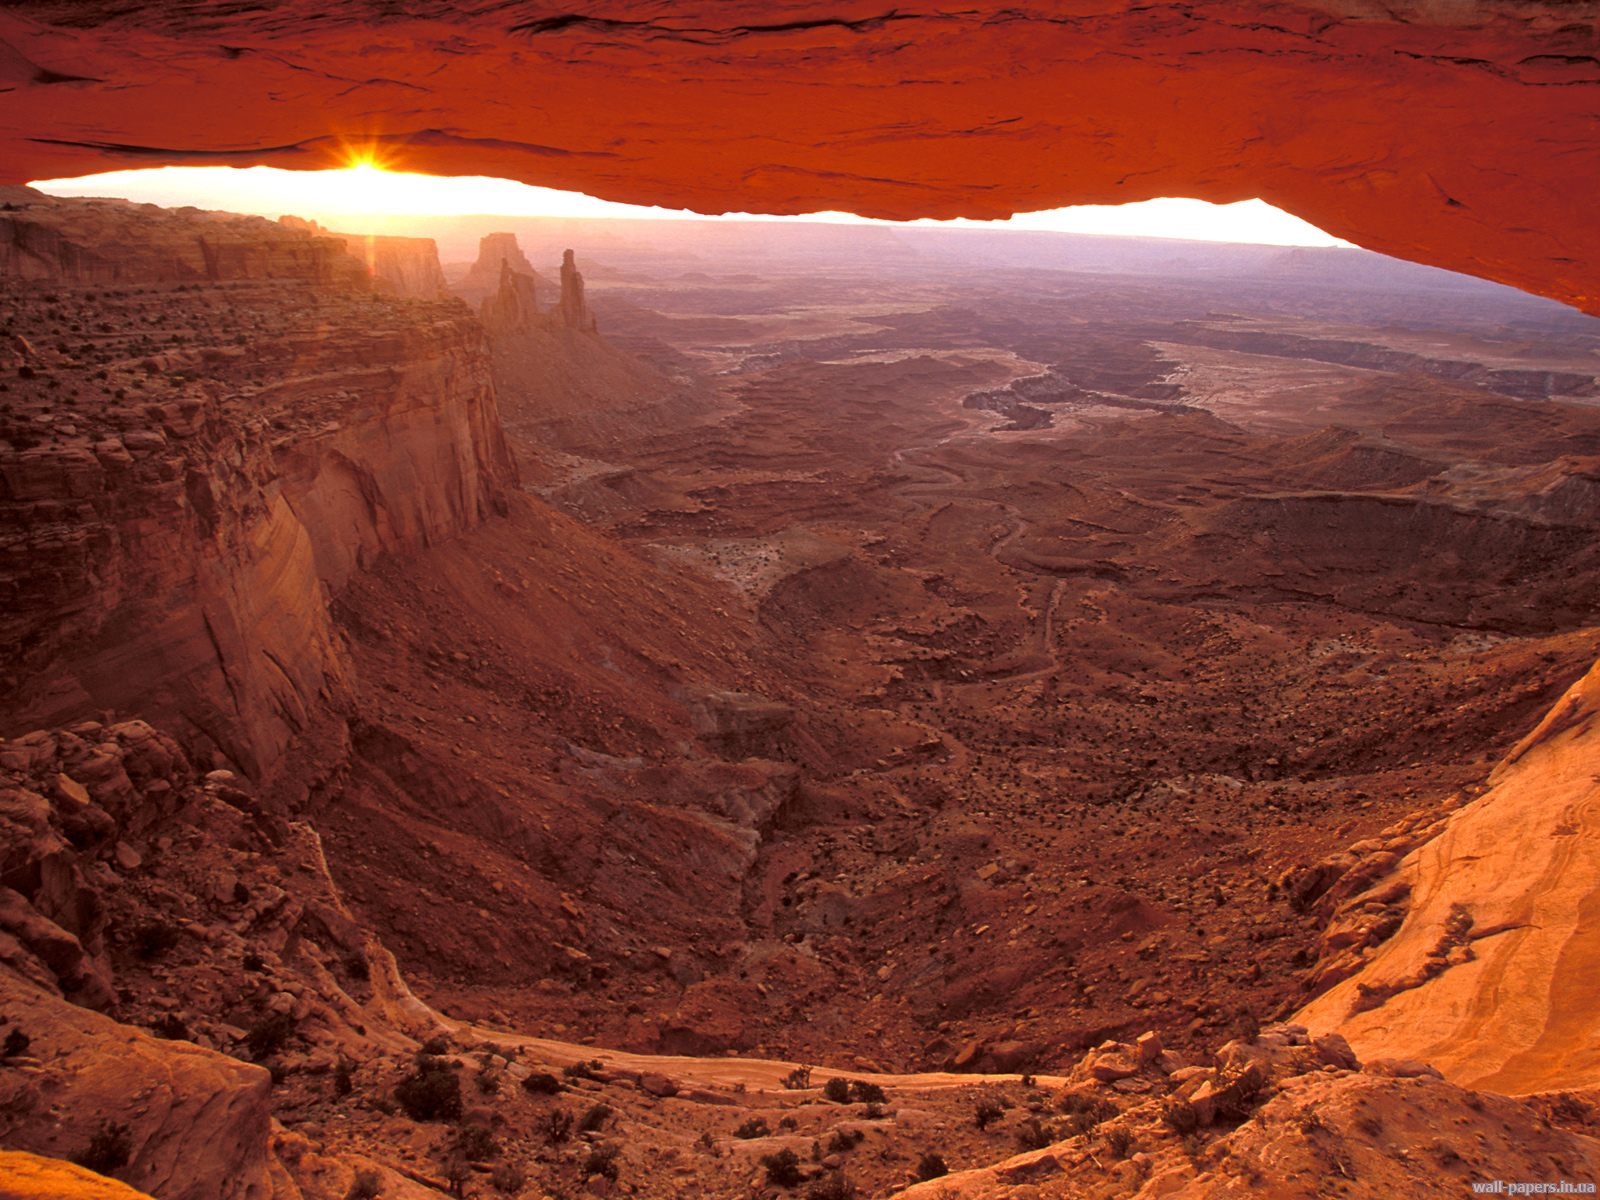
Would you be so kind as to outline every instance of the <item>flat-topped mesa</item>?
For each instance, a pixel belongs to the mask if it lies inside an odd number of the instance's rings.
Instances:
[[[563,324],[568,328],[586,332],[597,332],[597,324],[587,305],[584,293],[584,283],[582,275],[576,269],[573,250],[567,248],[564,252],[560,272],[561,293],[558,309]]]
[[[478,303],[497,293],[500,289],[502,266],[508,266],[512,272],[525,277],[537,284],[539,276],[521,249],[513,232],[495,232],[481,237],[478,257],[455,290],[471,303]]]
[[[284,214],[278,220],[281,226],[322,237],[341,240],[347,253],[362,264],[369,278],[381,289],[402,298],[431,300],[445,298],[449,295],[435,240],[427,238],[336,232],[328,230],[315,221]]]

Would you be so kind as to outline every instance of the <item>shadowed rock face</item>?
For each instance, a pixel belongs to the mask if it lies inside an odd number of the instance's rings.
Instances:
[[[1173,194],[1228,201],[1259,195],[1363,246],[1516,284],[1594,310],[1600,305],[1600,229],[1589,219],[1586,181],[1600,176],[1592,119],[1600,76],[1600,36],[1561,6],[1524,2],[1490,5],[1332,0],[1304,3],[986,5],[926,14],[861,3],[735,3],[577,8],[548,15],[515,9],[349,3],[333,13],[303,0],[263,7],[204,2],[182,8],[30,0],[0,16],[0,72],[10,92],[0,123],[0,176],[17,181],[155,164],[338,166],[353,139],[413,171],[505,176],[642,204],[789,213],[841,208],[879,217],[991,217],[1076,203],[1113,203]]]
[[[339,693],[344,672],[322,594],[385,552],[431,544],[499,509],[514,472],[501,434],[483,330],[457,303],[396,302],[369,289],[364,271],[337,240],[220,214],[171,213],[118,202],[60,203],[11,188],[14,209],[3,220],[55,251],[30,258],[1,289],[22,319],[47,302],[53,281],[122,283],[72,302],[99,308],[93,325],[113,329],[113,311],[162,323],[162,345],[109,335],[21,351],[0,458],[0,512],[13,554],[0,578],[10,597],[0,628],[11,712],[51,712],[147,702],[155,678],[187,722],[251,772],[268,772],[322,697]],[[22,415],[51,407],[54,385],[87,386],[95,368],[96,409],[49,427]],[[227,233],[234,269],[207,272],[198,252],[217,228]],[[245,324],[222,331],[207,322],[224,308]]]

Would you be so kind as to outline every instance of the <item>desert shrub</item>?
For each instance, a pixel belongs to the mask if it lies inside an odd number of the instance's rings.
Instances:
[[[1003,1110],[998,1102],[991,1100],[983,1100],[976,1105],[974,1117],[977,1128],[982,1131],[1003,1115]]]
[[[1035,1116],[1031,1116],[1020,1125],[1017,1134],[1017,1141],[1020,1149],[1025,1152],[1042,1149],[1057,1140],[1053,1128]]]
[[[509,1162],[505,1162],[496,1166],[489,1176],[489,1182],[496,1191],[506,1195],[515,1195],[525,1187],[527,1180],[526,1171],[519,1165]]]
[[[482,1162],[492,1160],[500,1155],[500,1147],[489,1130],[477,1125],[465,1125],[457,1131],[455,1142],[455,1152],[470,1162]]]
[[[811,1079],[812,1069],[807,1066],[798,1066],[792,1070],[780,1081],[783,1087],[790,1090],[803,1090],[811,1087]]]
[[[31,1044],[31,1038],[18,1027],[12,1029],[6,1036],[3,1045],[0,1049],[0,1057],[10,1058],[22,1056],[26,1054]]]
[[[400,1081],[395,1090],[395,1099],[413,1121],[453,1120],[461,1116],[462,1106],[459,1079],[449,1065],[437,1057],[425,1053],[418,1055],[414,1070]]]
[[[354,1065],[347,1059],[341,1056],[336,1064],[333,1074],[333,1083],[335,1095],[340,1097],[347,1096],[353,1091],[353,1075]]]
[[[1107,1130],[1104,1136],[1106,1145],[1112,1157],[1118,1160],[1126,1159],[1134,1147],[1134,1138],[1132,1132],[1126,1126],[1118,1125]]]
[[[857,1080],[851,1080],[849,1084],[850,1097],[854,1102],[872,1104],[887,1103],[887,1094],[879,1084]]]
[[[451,1048],[448,1039],[440,1034],[429,1038],[420,1047],[420,1054],[438,1057],[447,1054]]]
[[[866,1104],[862,1115],[865,1119],[874,1121],[884,1119],[888,1114],[884,1106],[878,1103],[875,1102]]]
[[[591,1148],[583,1167],[583,1174],[587,1177],[599,1176],[615,1182],[619,1174],[619,1165],[620,1147],[612,1143],[602,1143]]]
[[[295,1023],[288,1013],[268,1013],[254,1022],[246,1033],[246,1045],[253,1059],[258,1062],[280,1051],[295,1032]]]
[[[848,1130],[840,1129],[833,1132],[827,1144],[827,1148],[830,1153],[845,1153],[851,1151],[864,1140],[865,1135],[862,1131],[854,1129]]]
[[[562,1083],[555,1076],[545,1072],[534,1072],[523,1079],[521,1085],[524,1090],[533,1095],[556,1095],[564,1090]]]
[[[599,1131],[613,1112],[610,1106],[604,1103],[596,1103],[587,1110],[579,1121],[577,1126],[579,1133],[586,1133]]]
[[[381,1178],[377,1171],[369,1168],[357,1171],[354,1179],[345,1196],[345,1200],[377,1200],[381,1192]]]
[[[1069,1092],[1060,1097],[1059,1108],[1062,1113],[1070,1116],[1079,1115],[1089,1117],[1091,1127],[1118,1115],[1117,1106],[1104,1097],[1085,1092]]]
[[[182,929],[174,923],[158,919],[142,922],[133,929],[132,939],[135,952],[140,959],[147,960],[159,957],[176,946],[182,937]]]
[[[737,1138],[747,1140],[771,1136],[771,1130],[765,1119],[759,1116],[752,1116],[736,1128],[732,1134]]]
[[[801,1182],[802,1176],[799,1158],[793,1150],[786,1148],[761,1157],[760,1162],[765,1169],[767,1181],[775,1186],[787,1188],[796,1186]]]
[[[1080,1093],[1070,1093],[1061,1100],[1060,1108],[1067,1115],[1066,1127],[1073,1136],[1088,1134],[1102,1123],[1118,1114],[1116,1106],[1104,1098]]]
[[[796,1118],[792,1116],[785,1116],[779,1120],[778,1129],[781,1131],[796,1131],[798,1128],[798,1122]]]
[[[856,1188],[842,1171],[832,1171],[816,1182],[807,1190],[806,1200],[855,1200]]]
[[[564,1077],[571,1079],[582,1079],[596,1081],[601,1079],[600,1072],[604,1065],[599,1059],[586,1061],[581,1061],[570,1064],[563,1068],[562,1072]]]
[[[157,1018],[150,1028],[157,1037],[167,1040],[191,1040],[191,1033],[185,1022],[174,1013],[166,1013]]]
[[[265,968],[265,961],[260,953],[254,950],[245,952],[242,958],[242,969],[248,972],[262,972]]]
[[[132,1147],[129,1127],[125,1124],[103,1121],[85,1149],[72,1157],[71,1161],[77,1165],[102,1175],[109,1175],[126,1165],[131,1157]]]
[[[1199,1126],[1199,1116],[1193,1105],[1186,1100],[1176,1099],[1167,1104],[1162,1111],[1162,1121],[1179,1136],[1186,1136],[1195,1132]]]
[[[841,1104],[849,1102],[850,1086],[849,1081],[838,1077],[828,1079],[823,1089],[824,1097],[830,1101]]]
[[[572,1114],[564,1109],[553,1109],[543,1118],[542,1127],[546,1141],[553,1145],[563,1144],[570,1139],[574,1121]]]
[[[949,1170],[948,1165],[941,1155],[933,1152],[927,1152],[920,1157],[916,1169],[916,1180],[921,1181],[926,1181],[947,1175]]]

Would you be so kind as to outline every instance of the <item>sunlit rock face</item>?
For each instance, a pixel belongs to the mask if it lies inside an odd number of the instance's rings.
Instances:
[[[1315,4],[1128,5],[1102,0],[913,12],[878,4],[752,3],[538,7],[305,3],[144,5],[22,1],[0,15],[0,76],[10,92],[0,118],[0,176],[16,181],[170,163],[329,167],[349,142],[370,142],[411,170],[504,176],[645,204],[790,213],[839,208],[882,217],[991,217],[1076,203],[1123,202],[1176,193],[1225,202],[1259,195],[1365,247],[1490,277],[1600,311],[1600,232],[1587,211],[1600,157],[1592,123],[1600,80],[1600,37],[1568,4],[1325,1]]]

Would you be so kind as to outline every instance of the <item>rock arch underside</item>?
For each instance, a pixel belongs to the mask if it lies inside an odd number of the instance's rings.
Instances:
[[[1593,3],[1324,0],[1314,4],[1064,2],[904,9],[877,3],[442,4],[173,4],[129,5],[73,2],[9,4],[0,16],[0,175],[10,182],[161,164],[262,164],[313,169],[338,163],[347,144],[372,144],[399,166],[431,173],[497,175],[619,200],[716,212],[842,209],[879,217],[992,217],[1077,203],[1114,203],[1175,194],[1227,202],[1257,195],[1367,248],[1508,283],[1600,311],[1600,226],[1592,220],[1593,184],[1600,179],[1600,40]]]
[[[230,908],[206,937],[257,980],[236,927],[270,951],[255,997],[376,1062],[355,1086],[391,1088],[425,1037],[491,1049],[477,1065],[520,1104],[547,1104],[550,1084],[626,1104],[702,1104],[723,1127],[747,1099],[788,1103],[798,1064],[722,1055],[690,1004],[661,1027],[655,1055],[610,1052],[600,1077],[584,1066],[598,1050],[457,1021],[410,993],[395,954],[366,925],[322,840],[412,833],[410,808],[453,811],[466,850],[426,866],[434,883],[503,834],[515,794],[481,763],[448,775],[414,751],[446,735],[350,717],[355,674],[326,597],[360,576],[381,643],[403,622],[448,624],[444,600],[380,606],[403,574],[370,570],[383,554],[431,551],[428,579],[462,576],[463,611],[524,614],[536,582],[575,662],[621,592],[649,617],[636,660],[699,680],[750,664],[738,640],[685,626],[680,608],[720,603],[721,591],[639,590],[637,559],[555,509],[526,507],[495,388],[490,337],[531,331],[609,394],[648,387],[600,341],[569,250],[558,311],[540,311],[535,275],[510,235],[496,233],[528,268],[497,262],[481,323],[454,299],[409,309],[354,288],[328,301],[331,334],[303,353],[276,298],[262,361],[296,385],[262,399],[243,349],[216,356],[214,376],[253,382],[223,403],[179,379],[169,403],[119,407],[124,443],[42,431],[0,468],[0,501],[67,565],[54,575],[13,554],[30,603],[65,610],[52,639],[98,621],[112,632],[32,703],[43,725],[100,711],[107,717],[0,741],[0,849],[11,855],[0,897],[0,1195],[122,1195],[58,1161],[89,1145],[101,1115],[166,1086],[206,1104],[130,1108],[135,1158],[122,1177],[159,1196],[339,1200],[368,1170],[361,1143],[319,1143],[275,1125],[267,1071],[187,1042],[165,965],[131,967],[126,1004],[160,1039],[87,1010],[112,1004],[104,883],[153,936],[191,909]],[[165,164],[334,168],[365,152],[397,170],[492,176],[706,213],[846,210],[880,218],[974,217],[1183,194],[1223,202],[1258,196],[1366,248],[1507,283],[1600,315],[1600,2],[1424,0],[1190,4],[1101,0],[938,9],[750,0],[545,7],[521,0],[114,4],[106,0],[11,0],[0,6],[0,184]],[[1482,787],[1271,882],[1271,897],[1327,923],[1313,996],[1265,1037],[1231,1041],[1202,1069],[1151,1035],[1099,1047],[1046,1087],[1117,1096],[1123,1114],[1070,1153],[1052,1145],[896,1194],[985,1200],[1025,1185],[1042,1197],[1314,1195],[1338,1175],[1355,1195],[1464,1194],[1463,1177],[1600,1178],[1600,665],[1595,665],[1497,765]],[[664,682],[634,709],[674,734],[727,748],[673,787],[722,804],[699,824],[665,804],[637,829],[571,802],[564,779],[539,795],[569,828],[518,829],[530,854],[621,839],[593,906],[650,904],[624,889],[692,849],[737,884],[755,834],[798,795],[796,772],[763,750],[791,710],[745,690],[669,690]],[[456,906],[583,983],[605,977],[581,947],[587,911],[564,891],[512,875]],[[268,298],[353,282],[360,266],[313,226],[239,221],[217,235]],[[939,1110],[976,1145],[966,1089],[978,1078],[1031,1105],[1020,1041],[948,1046],[955,1073],[863,1074]],[[238,772],[203,769],[168,732],[109,711],[142,694],[149,661],[178,679],[199,731],[239,718]],[[98,574],[97,541],[76,559],[50,523],[88,493],[141,515],[167,503],[139,534],[155,551]],[[159,253],[192,245],[195,214],[120,206],[92,234],[144,229]],[[202,816],[178,847],[180,891],[142,890],[145,838],[181,814]],[[477,572],[476,549],[528,558],[529,545],[548,561],[583,561],[585,587]],[[600,710],[520,672],[512,708],[571,712],[557,733],[587,736]],[[145,640],[115,637],[118,591],[168,603]],[[629,970],[700,983],[683,950],[658,941]],[[580,747],[573,761],[655,787],[655,764]],[[13,190],[0,228],[52,230],[51,202]],[[440,641],[431,662],[453,705],[459,679],[489,665]],[[288,819],[341,788],[363,800],[322,831]],[[416,838],[377,862],[369,897],[417,867]],[[340,1077],[344,1050],[300,1061],[302,1096]],[[384,1195],[439,1195],[444,1183],[384,1167]],[[1141,1165],[1094,1156],[1133,1127],[1153,1150]],[[216,294],[187,283],[158,297],[185,318]],[[1177,1137],[1226,1116],[1209,1160]],[[1589,496],[1600,461],[1587,455],[1560,479]],[[1186,1089],[1171,1111],[1144,1097],[1157,1074]],[[33,1074],[46,1059],[66,1090],[37,1105]],[[429,242],[419,288],[431,295],[443,271]],[[82,576],[111,599],[82,605],[68,586]],[[237,1051],[262,1032],[213,1023]],[[34,379],[20,336],[5,369]],[[807,877],[819,909],[846,896]],[[1442,1134],[1473,1137],[1468,1164]],[[75,371],[66,345],[39,361]],[[534,667],[554,637],[519,649]],[[976,878],[1014,883],[996,860]],[[240,467],[182,474],[189,460]]]

